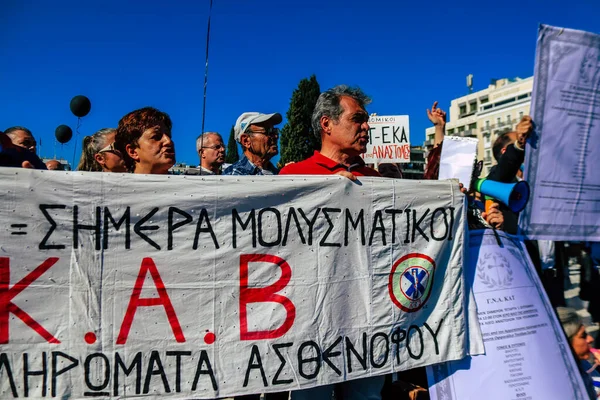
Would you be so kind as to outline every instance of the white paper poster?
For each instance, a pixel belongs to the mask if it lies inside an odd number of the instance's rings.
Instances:
[[[22,398],[215,398],[244,394],[294,390],[377,375],[461,358],[483,346],[478,326],[468,326],[477,314],[468,304],[463,269],[464,216],[463,197],[452,182],[415,182],[363,177],[356,183],[342,177],[291,176],[281,177],[234,177],[170,176],[44,171],[2,168],[0,172],[0,217],[4,227],[0,232],[0,388],[3,399]]]
[[[526,148],[525,177],[532,189],[530,200],[521,215],[520,226],[527,238],[572,241],[600,241],[600,114],[600,35],[585,32],[542,25],[539,31],[536,54],[534,86],[532,96],[531,115],[536,125],[535,135],[530,140]]]
[[[530,259],[526,253],[523,243],[511,236],[498,231],[499,245],[493,230],[470,232],[470,258],[467,270],[467,279],[474,279],[473,289],[478,310],[479,320],[484,340],[486,354],[455,362],[444,363],[427,368],[431,400],[474,400],[484,398],[488,400],[546,400],[550,399],[573,400],[587,399],[587,394],[567,341]]]
[[[440,161],[439,174],[438,179],[457,179],[469,190],[474,167],[474,163],[476,160],[478,139],[474,138],[467,138],[452,136],[446,136],[442,145],[442,149]]]
[[[362,156],[365,162],[378,164],[383,163],[406,163],[410,162],[410,147],[409,118],[407,115],[385,116],[374,116],[369,117],[369,124],[370,128],[369,132],[370,138],[366,152]]]

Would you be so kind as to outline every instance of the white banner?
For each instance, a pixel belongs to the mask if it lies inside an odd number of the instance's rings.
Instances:
[[[341,177],[290,176],[280,177],[231,177],[169,176],[41,171],[2,168],[0,172],[1,214],[0,293],[0,392],[3,398],[86,398],[91,396],[141,398],[215,398],[243,394],[290,390],[372,376],[461,358],[482,352],[480,329],[467,323],[477,319],[473,303],[468,303],[462,266],[465,221],[463,203],[456,181],[408,181],[361,177],[357,184]]]
[[[458,400],[481,399],[483,394],[486,400],[529,400],[544,399],[578,400],[587,398],[586,391],[563,331],[522,242],[511,236],[498,232],[498,240],[492,230],[470,232],[470,261],[467,270],[468,280],[474,280],[473,288],[485,345],[486,354],[455,362],[444,363],[427,368],[431,400]]]
[[[406,163],[410,162],[410,149],[409,118],[407,115],[398,115],[394,116],[372,116],[368,119],[370,128],[369,133],[370,137],[366,152],[362,156],[366,163]]]

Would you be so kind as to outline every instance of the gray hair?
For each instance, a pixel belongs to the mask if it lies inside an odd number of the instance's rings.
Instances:
[[[199,153],[202,147],[204,142],[207,138],[208,136],[213,135],[218,136],[221,141],[223,141],[222,137],[219,133],[215,132],[206,132],[204,133],[199,135],[196,141],[196,148],[198,153]]]
[[[582,325],[582,321],[575,309],[571,308],[563,307],[557,307],[556,310],[564,331],[569,340],[577,333]]]
[[[311,121],[313,132],[319,138],[322,130],[320,121],[323,116],[329,116],[333,121],[338,122],[340,116],[344,111],[340,104],[341,97],[344,96],[350,97],[356,101],[362,108],[371,103],[371,98],[364,93],[359,87],[350,87],[346,85],[338,85],[320,94],[315,106],[312,116]]]
[[[24,127],[20,126],[16,126],[8,128],[3,132],[12,139],[15,139],[15,132],[18,131],[23,131],[27,133],[28,135],[33,137],[32,132],[28,129]]]

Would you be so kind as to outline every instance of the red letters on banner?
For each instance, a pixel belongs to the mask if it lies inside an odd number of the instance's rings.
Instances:
[[[185,342],[185,338],[176,314],[160,275],[152,258],[144,258],[141,265],[124,319],[117,339],[117,344],[125,344],[136,312],[138,307],[159,306],[163,306],[166,312],[169,323],[175,336],[176,342]],[[149,271],[159,295],[159,298],[140,298],[143,285],[146,276]]]
[[[0,257],[0,344],[5,344],[9,343],[9,317],[11,312],[50,343],[57,344],[61,342],[51,334],[28,314],[11,301],[15,297],[36,280],[57,262],[60,258],[48,258],[46,260],[9,289],[10,277],[10,262],[8,257]]]
[[[283,336],[291,327],[294,321],[296,310],[294,305],[290,299],[282,295],[276,293],[280,291],[288,284],[291,278],[291,269],[288,263],[283,259],[274,255],[262,254],[244,254],[240,256],[240,336],[241,340],[273,339]],[[258,303],[261,302],[274,302],[283,305],[286,311],[286,318],[283,324],[276,329],[263,331],[248,331],[247,310],[246,306],[250,303]],[[258,288],[252,288],[248,287],[248,264],[251,262],[266,262],[278,265],[282,272],[281,276],[278,281],[266,287]]]

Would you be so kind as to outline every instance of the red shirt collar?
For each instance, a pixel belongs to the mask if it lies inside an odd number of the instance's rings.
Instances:
[[[342,168],[349,171],[349,170],[363,167],[366,165],[361,156],[359,156],[352,159],[352,164],[349,166],[339,163],[323,155],[318,151],[314,151],[314,155],[315,163],[323,166],[330,170],[334,170],[340,168]]]

